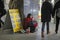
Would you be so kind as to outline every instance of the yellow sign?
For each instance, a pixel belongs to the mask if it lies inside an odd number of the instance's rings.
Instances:
[[[20,31],[22,27],[20,18],[18,9],[9,9],[9,12],[12,24],[13,28],[13,31],[16,32]]]

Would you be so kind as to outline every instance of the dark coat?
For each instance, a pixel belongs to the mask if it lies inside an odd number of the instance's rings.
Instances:
[[[41,21],[44,22],[50,22],[51,20],[51,16],[53,8],[51,3],[47,2],[43,2],[41,10]]]
[[[6,14],[6,10],[4,8],[4,4],[2,0],[0,0],[0,18],[4,15]]]
[[[0,9],[4,9],[4,2],[1,0],[0,1]]]
[[[52,13],[54,19],[55,13],[55,11],[57,15],[57,11],[56,11],[59,7],[60,9],[60,0],[55,4],[53,11],[53,15]]]

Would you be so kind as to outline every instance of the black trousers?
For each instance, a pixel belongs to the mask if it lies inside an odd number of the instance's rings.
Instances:
[[[28,23],[26,28],[27,30],[30,26],[30,32],[33,33],[35,32],[35,28],[33,22],[32,21]]]
[[[0,29],[1,27],[1,20],[0,22]]]
[[[26,29],[28,29],[30,27],[30,31],[31,33],[35,32],[35,27],[34,26],[27,26]]]
[[[56,27],[55,31],[57,32],[59,27],[59,22],[60,18],[56,16]]]
[[[41,28],[42,32],[44,32],[45,24],[46,23],[47,27],[47,32],[49,32],[49,23],[50,22],[42,22],[42,30]]]
[[[4,23],[0,18],[0,29],[1,27],[1,23],[4,24]]]
[[[32,26],[31,25],[30,30],[31,33],[35,32],[35,28],[36,27]]]

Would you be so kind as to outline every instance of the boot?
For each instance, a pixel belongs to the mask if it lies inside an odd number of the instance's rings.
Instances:
[[[55,31],[56,35],[58,32],[59,31]]]
[[[48,30],[47,34],[51,33],[49,32]]]
[[[42,38],[44,38],[44,32],[42,32],[41,35]]]

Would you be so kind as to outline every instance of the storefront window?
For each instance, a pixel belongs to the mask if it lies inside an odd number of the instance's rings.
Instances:
[[[39,9],[39,3],[38,5],[39,0],[24,0],[24,10],[25,18],[29,12],[30,13],[36,18],[37,18]]]

